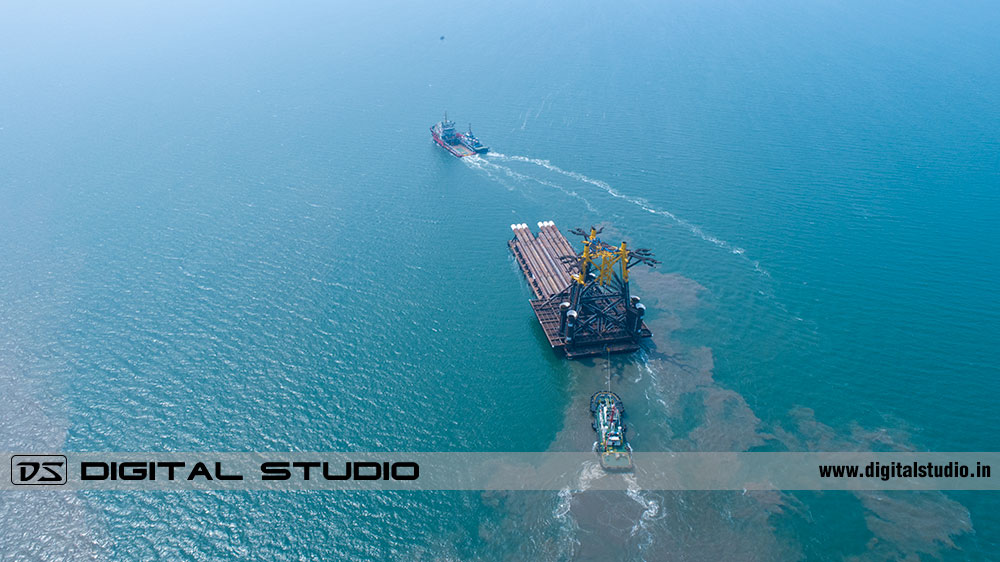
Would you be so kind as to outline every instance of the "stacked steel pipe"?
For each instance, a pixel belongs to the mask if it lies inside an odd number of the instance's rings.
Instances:
[[[521,258],[526,268],[525,274],[540,299],[547,299],[563,291],[572,281],[566,266],[562,262],[561,257],[573,253],[572,248],[551,221],[539,223],[540,232],[537,237],[532,234],[527,224],[512,224],[511,228],[515,237],[511,242],[511,247]]]
[[[575,251],[570,244],[558,229],[553,221],[543,221],[538,223],[540,231],[540,235],[544,234],[548,239],[552,241],[554,249],[558,252],[560,256],[571,255],[576,255]]]

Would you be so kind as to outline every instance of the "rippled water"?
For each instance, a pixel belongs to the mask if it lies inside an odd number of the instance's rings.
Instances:
[[[562,228],[605,223],[608,234],[654,250],[663,265],[635,275],[656,337],[641,354],[611,359],[612,383],[628,405],[633,446],[641,450],[996,450],[998,304],[996,247],[1000,172],[997,10],[990,5],[804,5],[777,2],[760,4],[402,7],[303,6],[295,10],[240,5],[18,9],[2,24],[0,146],[0,445],[13,451],[562,450],[591,447],[588,396],[605,384],[605,360],[567,362],[550,353],[527,305],[530,294],[506,248],[510,223],[553,220]],[[360,558],[472,559],[882,559],[900,557],[989,558],[1000,542],[996,495],[967,493],[806,493],[650,492],[616,493],[157,493],[5,494],[0,501],[0,551],[13,559]],[[460,162],[431,144],[426,128],[445,110],[462,125],[470,120],[494,154]]]

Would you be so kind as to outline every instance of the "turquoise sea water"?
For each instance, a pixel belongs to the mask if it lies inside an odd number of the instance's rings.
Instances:
[[[655,344],[637,356],[612,358],[614,382],[630,410],[633,447],[644,450],[858,450],[997,451],[999,301],[997,292],[1000,195],[1000,10],[990,3],[692,3],[563,3],[353,7],[318,3],[287,7],[236,4],[14,8],[0,25],[0,442],[11,451],[564,450],[591,446],[586,400],[604,382],[605,361],[567,362],[549,351],[526,302],[531,295],[506,247],[510,223],[554,220],[562,229],[606,222],[609,232],[654,250],[663,265],[636,275],[636,290],[650,308]],[[994,493],[410,493],[7,494],[1,497],[0,557],[15,559],[325,559],[348,558],[465,559],[890,559],[911,556],[989,560],[1000,546],[1000,496]],[[445,111],[462,126],[469,120],[494,155],[459,161],[432,144],[427,129]]]

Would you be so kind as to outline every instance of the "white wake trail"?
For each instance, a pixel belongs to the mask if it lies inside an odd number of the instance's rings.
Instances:
[[[512,179],[524,182],[534,182],[544,186],[556,189],[567,195],[580,200],[590,212],[597,214],[598,212],[588,200],[575,191],[567,189],[563,186],[532,176],[518,172],[506,166],[500,165],[475,155],[461,159],[472,167],[484,171],[488,176],[509,188],[511,187],[498,177],[492,172],[500,172]]]
[[[502,185],[512,192],[515,188],[501,177],[496,175],[493,170],[500,167],[495,165],[491,166],[490,163],[480,158],[474,156],[472,157],[461,158],[462,162],[471,168],[481,171],[487,175],[491,179]]]
[[[559,522],[561,531],[563,535],[563,544],[567,545],[567,554],[571,553],[579,544],[579,540],[576,538],[579,528],[571,512],[572,502],[575,493],[579,493],[589,489],[593,480],[603,477],[605,473],[597,461],[589,461],[584,463],[579,473],[579,478],[575,486],[575,491],[569,487],[562,488],[558,493],[558,501],[552,512],[553,518]]]
[[[684,227],[703,240],[711,243],[736,255],[740,255],[751,262],[757,272],[765,276],[770,277],[769,273],[761,267],[759,261],[750,259],[745,256],[745,249],[741,248],[707,233],[698,226],[666,210],[654,208],[645,199],[628,196],[618,191],[606,182],[592,178],[580,173],[563,169],[553,164],[548,160],[516,155],[507,155],[496,152],[491,152],[486,155],[501,161],[526,163],[536,165],[558,174],[598,187],[613,197],[629,202],[652,214],[665,217]]]
[[[648,492],[642,492],[633,474],[623,475],[628,484],[627,493],[628,497],[641,506],[644,510],[630,531],[630,536],[640,535],[643,540],[638,546],[640,551],[645,551],[653,542],[654,536],[649,527],[650,522],[661,519],[666,515],[662,508],[662,498],[655,498]]]

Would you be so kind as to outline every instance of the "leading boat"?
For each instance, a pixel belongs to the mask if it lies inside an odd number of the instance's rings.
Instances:
[[[489,148],[481,143],[473,134],[471,130],[471,124],[468,133],[460,133],[456,131],[455,123],[447,119],[447,114],[445,114],[444,119],[433,125],[430,129],[433,138],[436,143],[447,150],[455,156],[460,158],[488,152]]]

